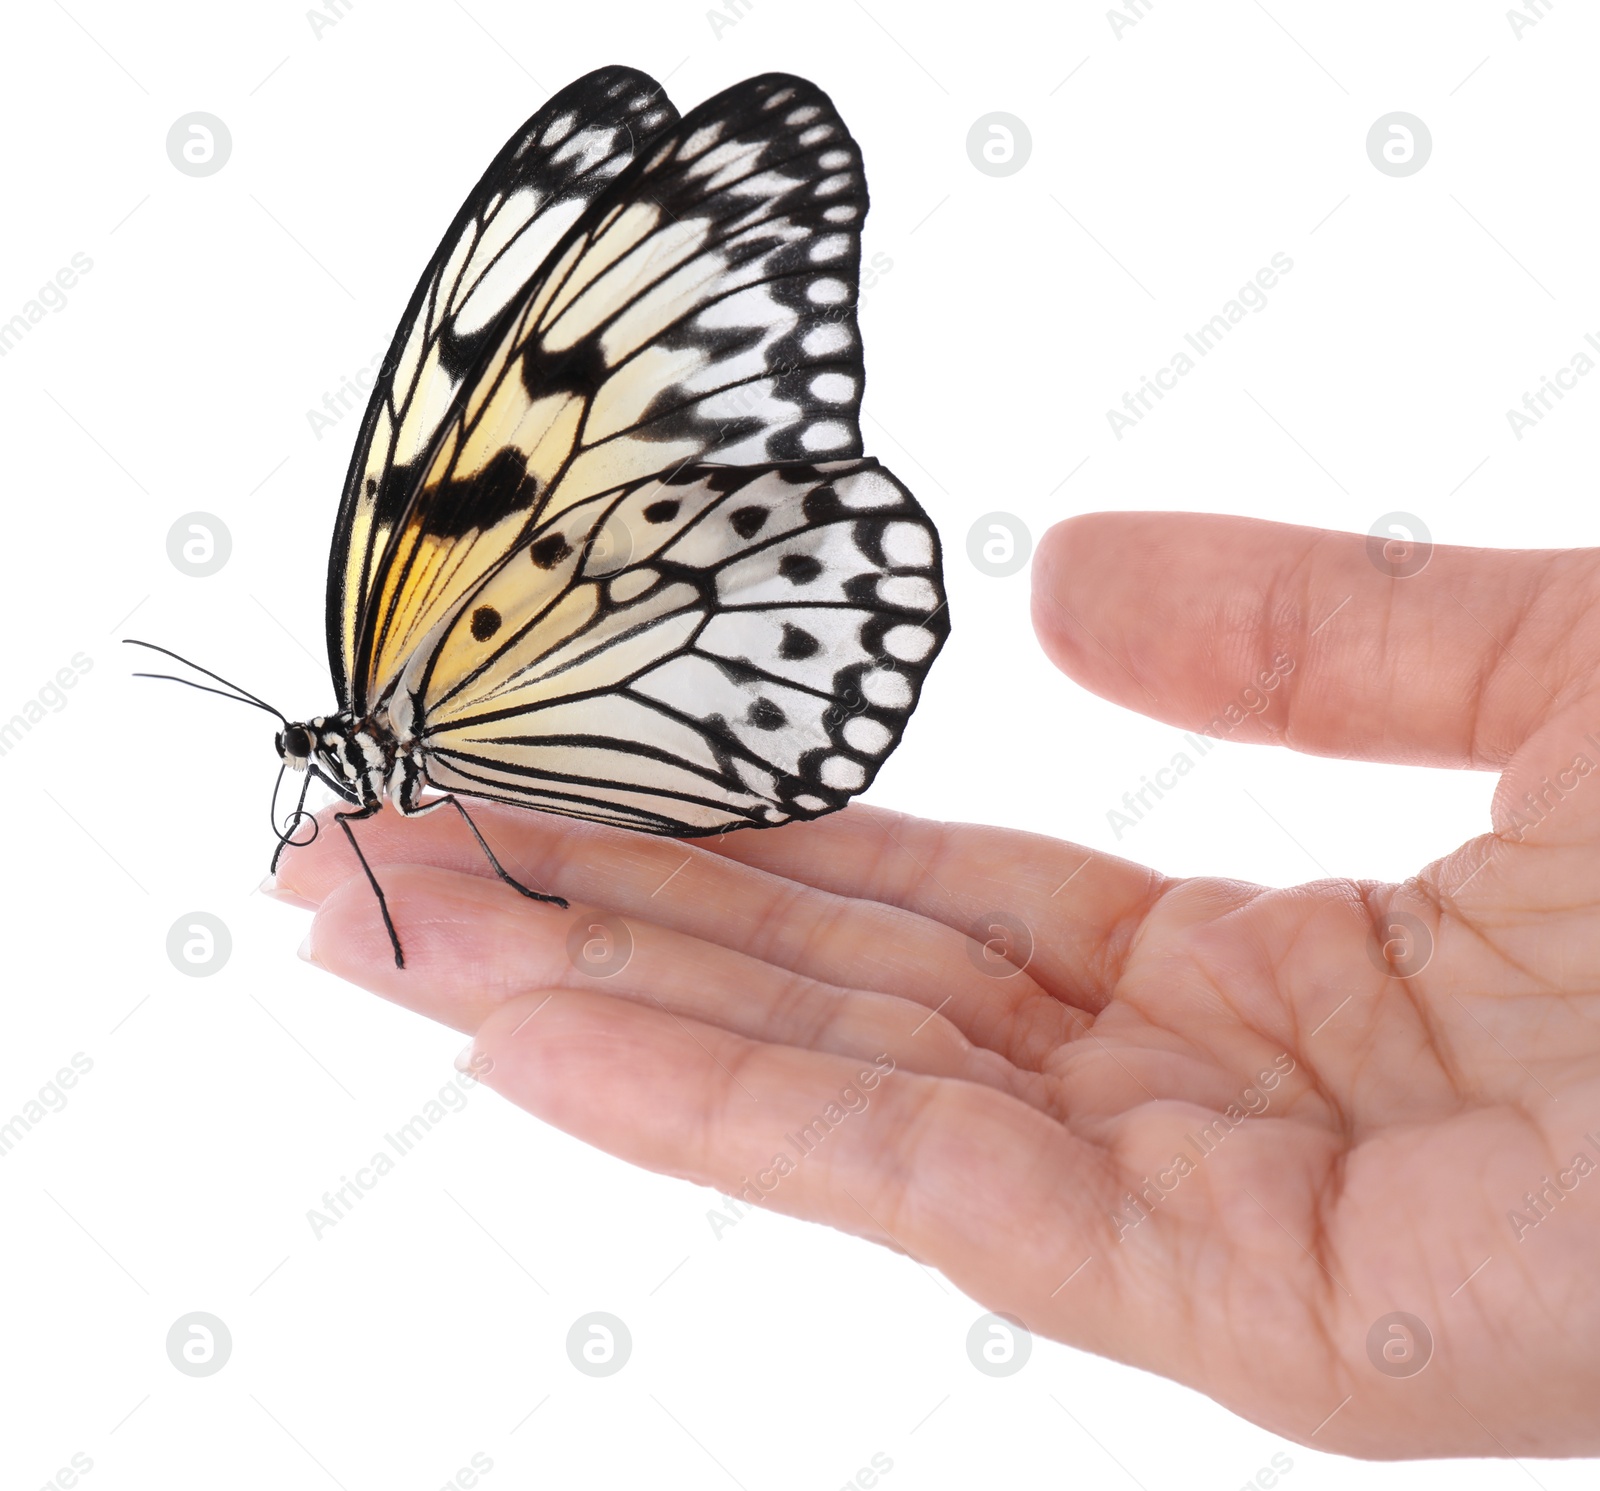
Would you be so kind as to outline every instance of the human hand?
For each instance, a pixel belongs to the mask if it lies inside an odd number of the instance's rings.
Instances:
[[[1229,736],[1333,756],[1500,770],[1491,833],[1473,839],[1401,886],[1330,880],[1286,890],[1163,875],[1039,835],[915,820],[860,806],[814,823],[685,844],[476,803],[473,814],[512,875],[572,900],[570,913],[532,905],[498,882],[454,815],[373,818],[362,836],[404,940],[408,968],[397,971],[375,901],[339,834],[285,854],[278,893],[318,908],[308,947],[318,965],[474,1036],[483,1080],[534,1114],[618,1156],[901,1248],[1032,1330],[1175,1378],[1286,1437],[1359,1456],[1578,1454],[1600,1450],[1600,1175],[1600,886],[1600,683],[1599,571],[1593,554],[1436,549],[1421,574],[1392,580],[1368,561],[1365,538],[1230,518],[1105,513],[1061,524],[1042,541],[1034,572],[1036,630],[1053,659],[1093,691],[1196,731],[1272,672],[1267,706],[1247,705]],[[999,904],[1032,929],[1025,969],[1014,941],[979,924]],[[632,953],[585,973],[568,945],[603,952],[623,921]],[[1395,1311],[1422,1319],[1433,1344],[1387,1330]]]

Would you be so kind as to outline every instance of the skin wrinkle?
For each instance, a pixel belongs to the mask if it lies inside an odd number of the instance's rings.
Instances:
[[[753,956],[791,968],[822,955],[821,951],[841,927],[858,917],[860,905],[809,886],[789,884],[781,889],[779,902],[760,920],[760,934],[751,950]],[[1041,1071],[1036,1059],[1024,1059],[1025,1048],[1010,1039],[999,1042],[1007,1062],[1033,1074]],[[898,932],[915,921],[916,915],[888,902],[875,902]],[[1019,1005],[1050,997],[1035,986],[1032,993],[1022,990],[1011,996],[1012,1010],[1001,1023],[1003,1028],[1015,1021]],[[814,923],[793,913],[806,906],[818,908],[822,916]],[[902,995],[894,995],[922,1013],[933,1006]],[[805,928],[798,942],[786,934],[796,922]],[[963,1031],[951,1024],[964,1041],[972,1044]],[[976,1002],[958,994],[957,1004]],[[830,955],[823,960],[831,965],[838,960]],[[938,1020],[950,1024],[941,1014]]]
[[[808,885],[792,882],[777,886],[756,915],[748,919],[744,936],[747,949],[755,957],[790,968],[802,963],[816,940],[812,918],[800,914],[810,907],[824,907],[827,903],[827,893]],[[737,861],[721,860],[744,870],[754,869]],[[837,913],[831,910],[826,923],[831,927],[837,920]],[[800,936],[795,936],[795,921],[801,925]]]
[[[1318,543],[1314,541],[1308,548],[1305,558],[1305,579],[1296,631],[1290,656],[1296,658],[1296,676],[1285,692],[1285,717],[1282,732],[1282,742],[1291,749],[1301,749],[1299,732],[1296,727],[1302,688],[1312,666],[1310,655],[1316,648],[1317,628],[1333,614],[1316,619],[1315,612],[1319,599],[1320,572],[1316,563]],[[1336,638],[1330,637],[1322,646],[1330,649],[1336,645]],[[1304,674],[1298,661],[1302,656],[1306,658]],[[1331,625],[1337,626],[1338,618],[1333,615]]]
[[[1467,703],[1468,713],[1464,722],[1468,759],[1475,765],[1491,769],[1502,769],[1516,747],[1500,750],[1486,739],[1486,724],[1489,695],[1503,659],[1487,653],[1480,666]]]
[[[1047,1000],[1055,1007],[1067,1002],[1043,986],[1034,974],[1008,956],[1007,961],[1018,967],[1018,978],[1028,981],[1016,988],[1003,990],[1008,1006],[1000,1027],[1012,1034],[1003,1044],[1009,1059],[1026,1070],[1036,1072],[1042,1071],[1041,1056],[1032,1056],[1032,1043],[1020,1041],[1013,1032],[1024,1010],[1043,1009],[1036,1001]],[[954,824],[939,822],[934,824],[916,826],[924,829],[930,826],[935,830],[933,850],[926,857],[896,842],[898,837],[883,823],[884,837],[880,842],[880,856],[884,845],[899,847],[916,863],[920,861],[928,867],[918,872],[937,887],[943,884],[937,868],[947,862]],[[973,948],[983,946],[968,933],[952,926],[951,930],[965,938],[969,957]],[[882,862],[876,865],[868,883],[877,885]],[[893,909],[909,916],[916,915],[896,905]],[[1030,1059],[1020,1059],[1026,1050]],[[1059,1038],[1060,1028],[1058,1023],[1055,1032]],[[1004,983],[1010,984],[1009,976]]]
[[[899,877],[890,871],[890,856],[897,851],[916,861],[899,841],[886,820],[874,819],[875,825],[882,830],[882,836],[875,850],[870,851],[871,857],[863,884],[872,888],[871,900],[884,901],[884,896],[879,893],[887,882],[891,899],[886,904],[895,904],[894,895],[902,889]]]
[[[814,1048],[838,1049],[824,1045],[824,1037],[836,1036],[849,1013],[845,991],[793,972],[780,980],[770,1008],[773,1024],[787,1036],[799,1037],[792,1043]]]
[[[1419,985],[1426,966],[1416,977],[1400,974],[1388,980],[1398,987],[1415,1017],[1424,1042],[1458,1102],[1464,1101],[1467,1095],[1462,1075],[1448,1056],[1445,1042],[1432,1010]],[[1385,944],[1390,911],[1401,887],[1372,882],[1351,882],[1357,890],[1361,905],[1369,920],[1370,934],[1380,948]],[[1435,917],[1429,931],[1436,953],[1440,945],[1441,929],[1439,919]]]
[[[877,1182],[869,1207],[853,1201],[850,1209],[865,1214],[876,1232],[887,1234],[919,1261],[924,1261],[916,1240],[928,1230],[923,1226],[906,1225],[915,1180],[921,1165],[921,1149],[937,1131],[931,1116],[950,1099],[931,1079],[922,1078],[912,1082],[897,1071],[882,1080],[876,1093],[886,1100],[879,1108],[879,1124],[888,1123],[891,1131],[886,1147],[895,1157],[895,1163],[872,1178]]]
[[[1128,967],[1137,957],[1143,936],[1173,894],[1192,882],[1188,880],[1171,878],[1152,869],[1147,872],[1150,881],[1141,902],[1119,914],[1103,939],[1100,951],[1099,986],[1107,991],[1105,999],[1091,1013],[1096,1017],[1115,1000],[1125,978]],[[1080,1034],[1092,1034],[1092,1028]]]
[[[719,1152],[718,1136],[724,1130],[737,1131],[742,1125],[740,1118],[734,1115],[735,1107],[748,1114],[752,1102],[760,1106],[760,1096],[745,1080],[764,1052],[761,1044],[717,1031],[716,1051],[709,1051],[717,1076],[709,1078],[714,1088],[707,1094],[708,1100],[699,1111],[691,1153],[695,1155],[713,1155]],[[703,1045],[678,1017],[663,1011],[685,1038]],[[768,1163],[771,1156],[761,1156],[759,1163]],[[803,1124],[810,1119],[808,1115],[795,1121]]]
[[[1013,1000],[999,1022],[999,1042],[1012,1062],[1028,1072],[1049,1076],[1051,1060],[1058,1050],[1092,1031],[1094,1017],[1044,988],[1035,989]]]
[[[1508,670],[1513,670],[1521,689],[1509,688],[1505,691],[1515,697],[1520,693],[1526,695],[1530,687],[1540,689],[1545,687],[1536,670],[1521,657],[1520,643],[1539,605],[1539,597],[1535,592],[1522,597],[1510,613],[1510,633],[1502,640],[1490,629],[1485,630],[1486,655],[1490,664],[1472,695],[1472,711],[1469,717],[1473,728],[1471,739],[1475,744],[1478,738],[1477,732],[1490,694],[1500,676]],[[1526,742],[1527,733],[1522,738],[1506,742],[1505,750],[1472,757],[1492,765],[1502,764]],[[1549,663],[1552,648],[1540,647],[1539,664]],[[1473,622],[1482,627],[1482,619],[1473,609]],[[1558,699],[1562,684],[1548,692]],[[1523,717],[1527,710],[1519,709],[1516,714]]]
[[[897,1117],[896,1150],[902,1157],[894,1172],[898,1183],[888,1225],[900,1238],[937,1236],[948,1228],[936,1228],[929,1219],[913,1215],[915,1199],[938,1186],[939,1182],[917,1184],[922,1171],[941,1178],[946,1167],[926,1163],[928,1151],[969,1150],[978,1144],[974,1136],[987,1137],[1007,1122],[991,1110],[995,1099],[990,1089],[958,1082],[939,1088],[931,1087],[909,1100],[903,1087],[897,1090],[896,1112],[909,1101],[910,1112]],[[1028,1173],[1019,1178],[1019,1189],[1027,1203],[1004,1221],[1004,1247],[1008,1258],[1030,1272],[1040,1269],[1040,1260],[1056,1252],[1062,1229],[1062,1202],[1055,1188],[1048,1183],[1063,1143],[1080,1152],[1084,1143],[1074,1135],[1042,1134],[1032,1126],[1019,1138],[1028,1160]],[[1084,1178],[1073,1194],[1096,1193],[1096,1216],[1107,1210],[1108,1180],[1121,1178],[1103,1150],[1096,1150],[1097,1171]],[[985,1212],[978,1236],[992,1236],[996,1227],[993,1215]],[[960,1230],[962,1242],[973,1236],[970,1203]],[[1067,1207],[1068,1227],[1079,1218]]]
[[[1436,945],[1445,941],[1445,917],[1450,916],[1452,926],[1458,926],[1474,937],[1482,948],[1491,953],[1505,966],[1523,975],[1530,984],[1556,996],[1571,1000],[1571,996],[1556,988],[1525,961],[1514,955],[1509,948],[1499,943],[1451,898],[1450,904],[1454,912],[1446,912],[1445,899],[1437,883],[1433,866],[1427,866],[1409,883],[1418,886],[1435,912]],[[1577,906],[1552,909],[1578,910],[1593,907],[1593,899],[1587,899]],[[1506,843],[1497,833],[1485,836],[1502,844]]]

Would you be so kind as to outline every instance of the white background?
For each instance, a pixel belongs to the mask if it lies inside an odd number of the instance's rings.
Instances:
[[[88,1486],[441,1488],[479,1452],[494,1462],[482,1484],[835,1489],[882,1453],[887,1487],[1237,1487],[1286,1450],[1289,1486],[1579,1486],[1593,1471],[1555,1463],[1357,1467],[1259,1432],[1186,1389],[1041,1341],[1022,1373],[993,1381],[969,1365],[963,1342],[981,1307],[912,1262],[826,1230],[755,1212],[718,1237],[706,1219],[716,1195],[629,1169],[478,1090],[320,1241],[305,1215],[448,1079],[461,1038],[335,982],[293,958],[304,917],[253,894],[270,850],[271,723],[248,709],[128,678],[130,632],[185,650],[300,716],[330,707],[320,594],[335,503],[358,418],[314,437],[306,411],[383,350],[414,281],[461,198],[503,139],[557,87],[598,64],[626,61],[662,77],[682,110],[742,77],[781,67],[827,88],[863,146],[874,201],[865,248],[893,262],[865,297],[867,446],[911,484],[945,534],[954,632],[905,741],[870,797],[910,811],[1043,829],[1161,866],[1283,884],[1327,874],[1400,877],[1487,825],[1489,778],[1317,760],[1226,742],[1119,843],[1106,812],[1179,747],[1177,732],[1092,698],[1046,665],[1027,622],[1028,575],[987,579],[964,558],[972,520],[999,508],[1042,530],[1082,510],[1159,507],[1246,514],[1362,532],[1396,508],[1418,514],[1441,543],[1568,547],[1593,535],[1595,377],[1518,442],[1504,414],[1600,328],[1595,282],[1594,16],[1564,0],[1518,37],[1501,3],[1156,2],[1119,34],[1095,6],[917,6],[906,0],[739,0],[718,29],[701,3],[358,2],[318,33],[299,4],[69,3],[7,8],[0,322],[79,252],[94,268],[0,363],[7,544],[0,719],[23,707],[78,652],[93,668],[0,763],[9,841],[0,1122],[81,1051],[94,1068],[0,1160],[0,1482],[34,1489],[81,1452]],[[1269,300],[1121,442],[1105,415],[1279,251],[1295,262]],[[567,1327],[591,1309],[626,1320],[635,1354],[619,1376],[587,1379],[565,1357]],[[1424,171],[1394,180],[1367,160],[1368,126],[1396,108],[1425,119],[1435,146]],[[216,1376],[181,1376],[163,1350],[169,1325],[196,1309],[226,1321],[234,1351]],[[166,557],[168,526],[193,509],[224,519],[234,554],[214,578],[186,577]],[[182,977],[165,954],[168,927],[195,909],[223,918],[234,949],[214,978]],[[234,141],[224,170],[193,180],[168,163],[167,129],[194,109],[222,117]],[[1034,145],[1021,172],[994,180],[968,162],[967,129],[995,109],[1023,119]]]

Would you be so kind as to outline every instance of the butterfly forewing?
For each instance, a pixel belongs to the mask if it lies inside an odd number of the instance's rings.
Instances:
[[[817,816],[862,791],[899,739],[927,669],[947,633],[936,534],[907,490],[869,458],[811,465],[701,466],[585,499],[542,525],[411,663],[400,688],[407,724],[421,739],[426,776],[434,785],[660,833],[691,835]]]
[[[367,701],[386,700],[407,663],[528,532],[604,493],[696,464],[823,460],[858,456],[862,366],[854,316],[860,225],[868,202],[857,149],[824,93],[798,78],[767,74],[725,91],[649,142],[638,160],[595,201],[532,283],[440,427],[409,507],[386,546],[357,651]]]
[[[607,67],[585,76],[556,95],[524,125],[495,158],[449,228],[406,309],[373,392],[346,482],[329,572],[328,633],[330,657],[342,703],[360,712],[366,700],[357,661],[365,611],[395,529],[414,495],[426,456],[464,386],[475,382],[504,316],[520,302],[529,282],[593,200],[632,162],[639,147],[678,118],[656,82],[631,68]]]

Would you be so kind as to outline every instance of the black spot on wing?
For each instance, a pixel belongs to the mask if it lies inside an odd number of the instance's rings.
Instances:
[[[570,555],[572,548],[566,538],[559,532],[553,532],[538,540],[529,546],[529,555],[534,565],[541,569],[548,570],[552,569]]]
[[[548,350],[537,340],[531,340],[525,345],[521,360],[521,379],[530,400],[536,400],[555,391],[566,392],[585,399],[593,397],[609,375],[600,337],[581,337],[571,346],[555,351]]]
[[[803,585],[811,583],[822,573],[822,563],[811,555],[791,553],[783,556],[779,564],[779,573],[785,579],[796,585]],[[875,582],[876,576],[870,578]]]
[[[787,723],[787,717],[782,709],[771,700],[763,697],[755,700],[750,706],[747,717],[750,723],[763,730],[775,730]]]
[[[739,508],[729,515],[729,522],[740,538],[747,540],[753,538],[765,524],[770,514],[768,509],[757,505],[750,505]]]
[[[836,520],[845,514],[846,510],[831,485],[821,485],[808,492],[803,500],[803,513],[809,525],[814,526]]]
[[[643,514],[647,522],[654,524],[669,522],[677,516],[681,506],[677,500],[659,500],[644,507]]]
[[[450,479],[427,491],[424,520],[427,532],[440,538],[460,538],[472,532],[486,531],[513,514],[531,511],[538,497],[538,481],[527,474],[525,455],[510,448],[500,450],[476,475],[465,479]]]
[[[499,611],[490,606],[484,605],[476,608],[472,613],[470,625],[471,633],[475,640],[486,641],[493,637],[500,628],[502,621]]]
[[[783,626],[779,650],[781,657],[789,661],[803,660],[814,656],[820,649],[820,642],[814,635],[802,628],[786,622]]]

